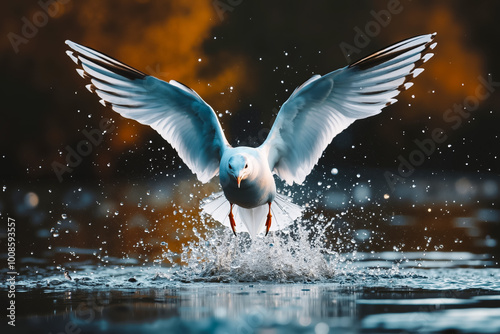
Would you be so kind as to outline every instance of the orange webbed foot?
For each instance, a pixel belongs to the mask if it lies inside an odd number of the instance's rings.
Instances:
[[[231,205],[229,215],[229,219],[232,230],[235,236],[236,236],[236,225],[232,211],[233,204],[229,204]]]
[[[269,207],[269,211],[267,216],[266,225],[266,232],[265,236],[267,236],[271,226],[272,220],[271,207],[271,203],[268,203]]]

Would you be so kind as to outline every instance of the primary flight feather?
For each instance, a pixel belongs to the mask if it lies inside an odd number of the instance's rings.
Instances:
[[[167,82],[148,75],[97,51],[70,41],[65,42],[72,49],[66,53],[78,66],[77,72],[91,83],[86,87],[101,98],[101,103],[108,105],[122,116],[150,126],[174,147],[181,158],[201,182],[205,183],[218,174],[223,192],[214,195],[203,204],[203,209],[221,223],[231,226],[234,233],[238,230],[247,230],[254,238],[265,226],[266,236],[269,231],[283,228],[301,215],[301,208],[294,204],[286,197],[277,193],[273,172],[289,184],[303,182],[333,138],[356,120],[376,115],[385,107],[397,101],[395,97],[413,84],[409,82],[424,70],[419,67],[434,55],[430,52],[435,46],[435,33],[410,38],[383,49],[352,64],[322,76],[316,75],[297,88],[282,106],[267,138],[261,146],[254,148],[242,146],[233,148],[225,138],[222,128],[214,111],[198,94],[188,87],[174,80]]]

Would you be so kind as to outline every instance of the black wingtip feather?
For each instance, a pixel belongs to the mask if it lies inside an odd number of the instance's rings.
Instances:
[[[144,79],[147,75],[144,73],[115,59],[115,58],[105,55],[109,59],[106,59],[100,56],[101,53],[98,51],[89,47],[83,46],[70,41],[66,41],[66,44],[71,47],[73,55],[72,60],[74,56],[74,58],[78,59],[78,65],[82,66],[80,58],[83,58],[104,68],[112,72],[131,80]],[[93,57],[89,57],[89,56],[83,53],[78,51],[78,48],[82,48],[86,51],[93,54]]]
[[[355,67],[361,70],[365,70],[376,66],[407,52],[412,49],[425,45],[426,46],[422,52],[422,54],[425,54],[436,45],[431,46],[432,43],[437,33],[432,33],[429,40],[420,44],[405,48],[397,52],[392,52],[392,49],[397,45],[404,42],[408,42],[419,36],[417,36],[410,38],[400,42],[395,43],[372,54],[359,60],[348,66],[350,68]]]
[[[87,59],[108,70],[119,75],[131,80],[142,79],[146,78],[146,74],[129,66],[117,61],[117,64],[113,63],[102,60],[93,59],[82,54],[78,53],[78,56]]]

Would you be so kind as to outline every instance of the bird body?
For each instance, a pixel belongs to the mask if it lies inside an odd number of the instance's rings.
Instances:
[[[232,147],[225,138],[222,128],[214,111],[198,94],[188,87],[174,80],[166,82],[145,74],[95,50],[70,41],[65,42],[72,49],[66,53],[78,66],[77,72],[91,83],[86,87],[101,98],[101,103],[108,105],[123,116],[150,126],[174,147],[183,161],[197,176],[201,182],[207,182],[218,174],[222,191],[209,197],[202,205],[203,210],[215,219],[237,231],[248,231],[253,238],[265,228],[265,233],[284,228],[301,215],[302,209],[285,196],[277,192],[273,173],[289,184],[302,184],[332,139],[356,120],[376,115],[385,107],[396,102],[395,97],[414,83],[408,82],[424,70],[419,67],[434,55],[430,52],[436,45],[433,33],[407,39],[376,52],[350,65],[322,76],[316,74],[297,88],[282,106],[266,140],[258,148],[244,147]]]
[[[244,208],[249,209],[257,207],[273,201],[276,195],[276,186],[267,158],[262,150],[257,148],[241,146],[234,148],[227,148],[222,156],[219,171],[219,177],[221,186],[225,196],[229,202]],[[238,183],[238,177],[242,177],[239,185]]]

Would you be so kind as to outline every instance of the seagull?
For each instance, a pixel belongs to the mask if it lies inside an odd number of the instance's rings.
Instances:
[[[215,112],[195,91],[175,80],[167,82],[146,74],[98,51],[68,40],[64,42],[71,48],[66,53],[77,65],[77,73],[90,82],[86,87],[89,91],[98,95],[102,104],[111,108],[124,117],[135,120],[154,129],[175,149],[182,160],[203,184],[208,182],[218,174],[222,191],[203,201],[202,209],[216,220],[231,228],[235,236],[237,230],[249,232],[253,238],[265,229],[265,236],[270,231],[282,229],[302,215],[302,208],[291,202],[289,197],[277,192],[274,174],[290,185],[303,183],[306,177],[310,173],[333,138],[356,120],[366,118],[381,113],[382,109],[396,102],[396,95],[414,85],[410,81],[424,71],[420,66],[431,58],[436,45],[434,33],[409,38],[378,51],[347,66],[324,75],[314,75],[296,89],[281,107],[266,140],[259,147],[231,146],[227,140]]]

